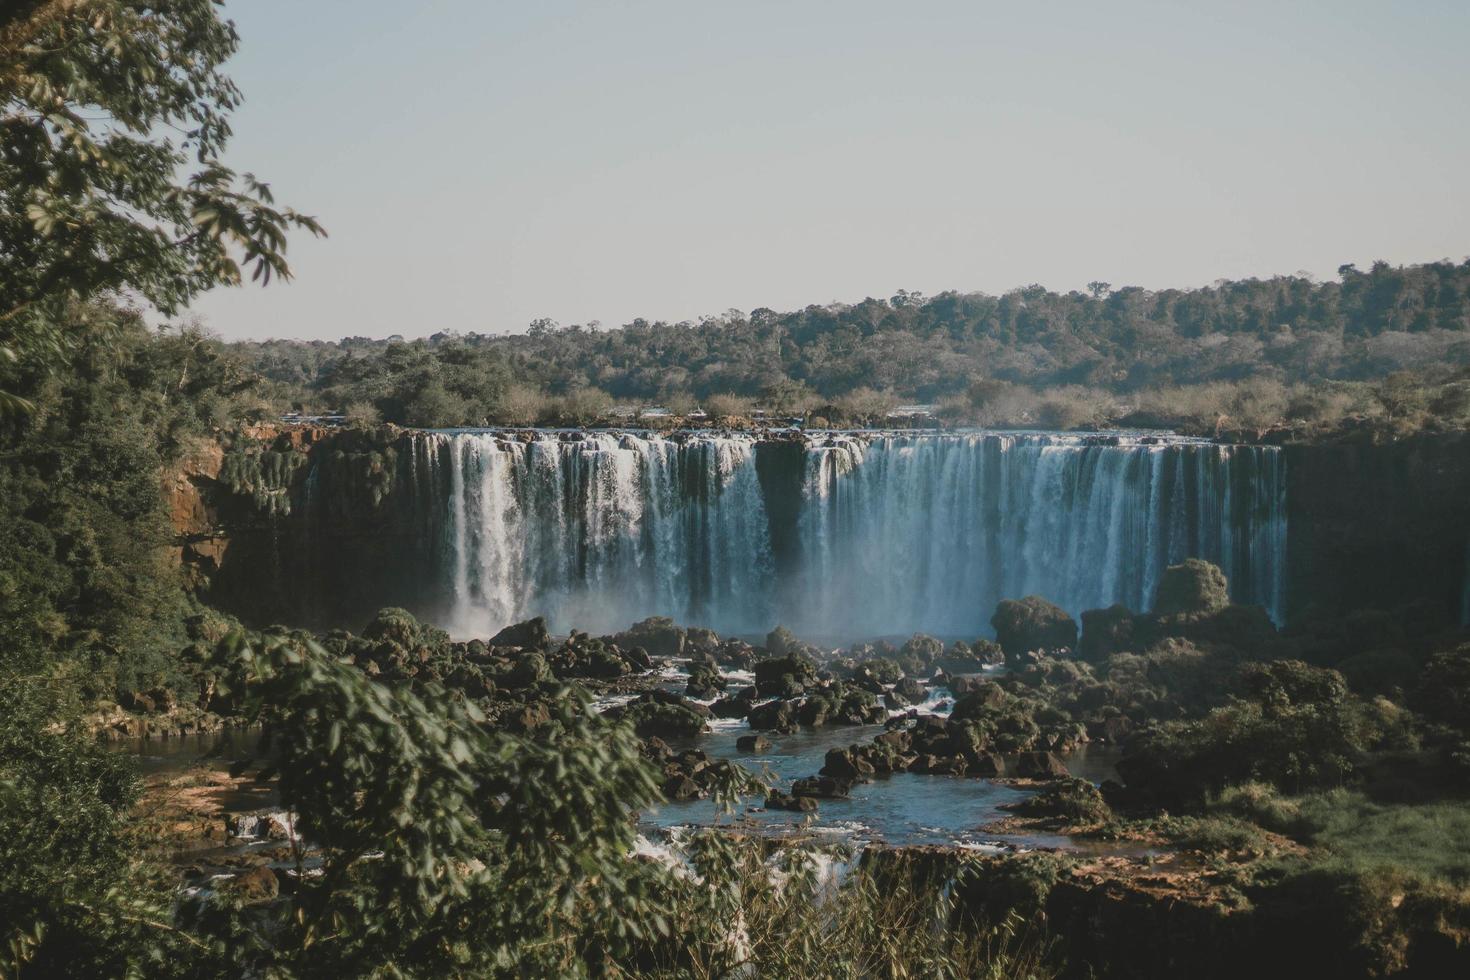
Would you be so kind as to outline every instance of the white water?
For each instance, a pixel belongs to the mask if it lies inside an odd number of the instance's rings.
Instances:
[[[549,432],[524,443],[490,431],[421,435],[414,464],[430,471],[414,478],[431,494],[447,620],[456,635],[481,635],[533,615],[546,615],[555,629],[613,630],[653,614],[730,633],[760,633],[781,621],[801,634],[851,637],[922,632],[983,636],[999,599],[1040,593],[1074,613],[1119,602],[1144,610],[1166,565],[1194,555],[1217,562],[1228,572],[1237,600],[1261,603],[1280,621],[1285,558],[1285,478],[1283,456],[1274,448],[1221,446],[1175,439],[1150,444],[1124,437],[1116,446],[1072,436],[996,433],[817,437],[757,472],[758,443],[748,435],[693,435],[680,442],[653,435],[595,433],[574,441]],[[795,508],[794,548],[773,547],[771,513]],[[761,476],[798,458],[802,472],[773,477],[764,491]],[[795,494],[796,500],[767,500],[767,493]]]

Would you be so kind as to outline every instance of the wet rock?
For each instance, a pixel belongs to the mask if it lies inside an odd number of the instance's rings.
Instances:
[[[832,749],[826,753],[821,775],[831,776],[852,781],[863,779],[874,774],[875,768],[871,762],[847,749]]]
[[[1070,773],[1065,764],[1054,752],[1024,752],[1017,757],[1016,775],[1022,778],[1039,779],[1055,779],[1070,778]]]
[[[768,794],[764,804],[766,809],[809,813],[818,811],[818,800],[811,796],[795,796],[789,795],[777,789],[771,789]]]
[[[760,705],[750,710],[748,720],[751,728],[786,733],[794,732],[797,728],[797,715],[799,708],[798,702],[787,700],[777,700]]]
[[[967,757],[967,773],[972,776],[984,778],[995,778],[1005,774],[1005,766],[1003,757],[998,754],[989,752],[978,752]]]
[[[902,730],[894,730],[886,732],[875,737],[874,742],[880,745],[886,746],[897,752],[904,752],[911,746],[913,737],[910,732]]]
[[[677,626],[669,617],[651,617],[632,626],[627,630],[613,637],[613,643],[623,648],[643,647],[651,657],[670,658],[683,656],[687,640],[687,631]]]
[[[787,698],[800,696],[808,687],[817,685],[817,671],[813,660],[800,653],[759,660],[754,666],[754,671],[757,691],[763,697],[782,697]]]
[[[721,645],[721,638],[712,630],[700,627],[688,627],[685,631],[686,646],[684,651],[689,655],[714,655]]]
[[[677,773],[664,781],[662,788],[665,797],[673,801],[686,801],[701,798],[703,794],[700,787],[691,777]]]
[[[741,735],[736,742],[737,749],[742,752],[761,753],[769,751],[774,745],[770,740],[759,734]]]
[[[743,670],[750,670],[760,657],[755,648],[748,643],[737,639],[728,639],[721,643],[714,654],[716,663],[728,669]]]
[[[704,663],[696,663],[691,666],[689,679],[686,685],[686,695],[703,700],[717,698],[727,685],[727,680],[714,666]]]
[[[926,700],[927,690],[921,683],[911,677],[905,677],[898,682],[889,694],[900,702],[893,707],[902,707],[921,704]]]
[[[752,685],[742,689],[734,695],[718,699],[709,707],[714,717],[725,718],[742,718],[747,716],[751,711],[753,705],[757,698],[756,690]]]
[[[501,630],[490,639],[489,647],[515,647],[525,650],[547,650],[550,646],[550,636],[544,617],[536,617],[527,621],[509,626]]]
[[[795,780],[792,785],[792,795],[800,797],[812,797],[830,799],[847,799],[854,781],[850,779],[820,775]]]
[[[687,737],[699,734],[704,731],[706,722],[710,715],[709,709],[675,694],[660,690],[647,691],[630,703],[609,710],[606,714],[611,717],[627,719],[640,736]]]

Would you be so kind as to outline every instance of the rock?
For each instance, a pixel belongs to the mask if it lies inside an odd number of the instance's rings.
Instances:
[[[792,787],[792,795],[800,797],[814,797],[830,799],[846,799],[854,782],[849,779],[830,776],[817,776],[794,780]]]
[[[1084,779],[1067,777],[1059,779],[1037,794],[1022,801],[1010,808],[1023,815],[1058,818],[1072,824],[1089,823],[1098,823],[1110,818],[1112,814],[1102,792],[1092,783]]]
[[[821,771],[822,775],[831,776],[852,781],[863,779],[874,774],[875,768],[870,762],[847,749],[832,749],[826,753],[823,767]]]
[[[727,679],[713,666],[704,662],[691,665],[690,676],[686,686],[686,695],[703,700],[717,698],[727,685]]]
[[[960,755],[930,757],[927,772],[936,775],[964,775],[968,767],[966,759]]]
[[[796,731],[799,706],[797,702],[788,700],[777,700],[761,705],[750,710],[748,720],[752,728],[786,733]]]
[[[513,730],[522,732],[529,731],[549,723],[550,719],[550,713],[549,706],[544,702],[536,702],[526,705],[512,712],[507,719],[508,726]]]
[[[793,796],[776,789],[771,789],[768,794],[764,804],[766,809],[782,810],[798,812],[816,812],[818,808],[817,800],[810,796]]]
[[[756,689],[752,686],[742,689],[733,696],[728,696],[718,699],[710,705],[710,710],[715,717],[724,718],[742,718],[748,715],[757,697]]]
[[[721,643],[714,655],[717,663],[722,666],[730,669],[749,670],[759,658],[756,649],[748,643],[737,639],[728,639]]]
[[[699,627],[690,627],[685,630],[686,646],[686,652],[712,655],[716,653],[721,645],[721,638],[712,630]]]
[[[777,625],[766,637],[766,650],[771,656],[779,658],[800,649],[800,643],[791,631],[783,626]]]
[[[681,774],[675,774],[666,779],[662,787],[665,797],[673,801],[685,801],[700,798],[703,794],[697,783],[691,777]]]
[[[900,730],[892,730],[879,735],[874,738],[874,743],[886,746],[898,752],[906,751],[912,743],[912,736],[908,731]]]
[[[952,674],[945,677],[944,684],[956,698],[960,698],[980,688],[989,683],[988,679],[982,675],[970,674]]]
[[[1217,565],[1191,557],[1179,565],[1169,566],[1160,577],[1154,604],[1154,614],[1161,616],[1205,614],[1219,611],[1229,604],[1228,584],[1224,573]]]
[[[740,752],[763,753],[768,751],[774,746],[770,740],[759,734],[742,735],[737,739],[736,746]]]
[[[505,627],[491,638],[488,645],[492,647],[515,647],[527,650],[547,650],[550,646],[550,636],[544,617],[536,617],[524,622]]]
[[[245,872],[229,881],[222,890],[243,904],[262,904],[273,900],[279,895],[279,883],[274,872],[268,866],[259,866]]]
[[[1017,760],[1016,775],[1022,778],[1039,779],[1061,779],[1070,777],[1070,773],[1065,764],[1057,755],[1051,752],[1026,752],[1020,754]]]
[[[1077,626],[1075,620],[1059,607],[1039,596],[1032,595],[1019,600],[1001,600],[991,620],[1001,647],[1008,659],[1018,658],[1027,653],[1039,650],[1049,652],[1075,648],[1077,644]]]
[[[799,697],[807,687],[817,684],[817,674],[815,664],[801,652],[758,661],[754,666],[757,693],[763,697]]]
[[[944,645],[940,640],[926,634],[916,633],[899,649],[899,659],[911,659],[925,667],[932,665],[944,654]]]
[[[975,719],[985,717],[988,709],[1004,705],[1011,697],[995,682],[986,681],[972,688],[962,696],[958,697],[949,717],[956,721]]]
[[[651,657],[670,658],[683,656],[688,634],[668,617],[651,617],[635,624],[613,638],[613,642],[621,648],[643,647]]]
[[[644,740],[642,748],[645,756],[656,761],[670,760],[674,755],[673,751],[664,740],[656,736],[652,736]]]
[[[685,737],[696,735],[704,731],[706,720],[711,716],[708,708],[669,692],[654,690],[645,693],[631,703],[607,711],[607,715],[628,720],[640,736]]]
[[[912,677],[905,677],[900,680],[888,694],[896,695],[899,702],[895,707],[901,707],[920,704],[926,700],[927,694],[925,687]]]
[[[1116,604],[1105,609],[1083,611],[1081,615],[1082,629],[1078,653],[1083,659],[1094,662],[1102,661],[1115,654],[1134,651],[1135,615],[1123,605]]]
[[[990,778],[1002,776],[1005,772],[1005,766],[1003,758],[999,754],[988,752],[976,752],[967,756],[967,771],[969,775],[977,777]]]

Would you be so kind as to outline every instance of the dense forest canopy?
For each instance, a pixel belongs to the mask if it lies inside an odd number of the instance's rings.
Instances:
[[[1299,275],[1224,282],[1200,289],[1155,291],[1093,282],[1087,292],[1056,293],[1034,285],[996,296],[947,292],[932,297],[901,291],[891,298],[818,306],[780,314],[768,308],[703,317],[698,323],[637,320],[616,330],[538,320],[522,335],[440,332],[421,340],[347,338],[336,343],[275,340],[234,344],[256,370],[284,387],[303,407],[340,410],[370,407],[387,420],[411,424],[510,419],[528,395],[561,396],[594,390],[626,402],[686,405],[716,396],[835,399],[862,388],[886,393],[897,399],[929,403],[970,392],[981,379],[1039,389],[1076,385],[1123,395],[1170,386],[1262,380],[1287,384],[1379,379],[1398,371],[1470,364],[1470,261],[1396,267],[1377,261],[1366,272],[1345,264],[1337,281],[1319,283]]]

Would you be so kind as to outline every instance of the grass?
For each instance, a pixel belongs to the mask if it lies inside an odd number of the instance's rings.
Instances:
[[[1470,802],[1455,801],[1420,804],[1386,804],[1373,802],[1360,793],[1337,790],[1301,798],[1300,803],[1301,820],[1307,829],[1303,840],[1330,853],[1332,862],[1350,871],[1403,870],[1427,879],[1445,881],[1460,887],[1470,886]]]

